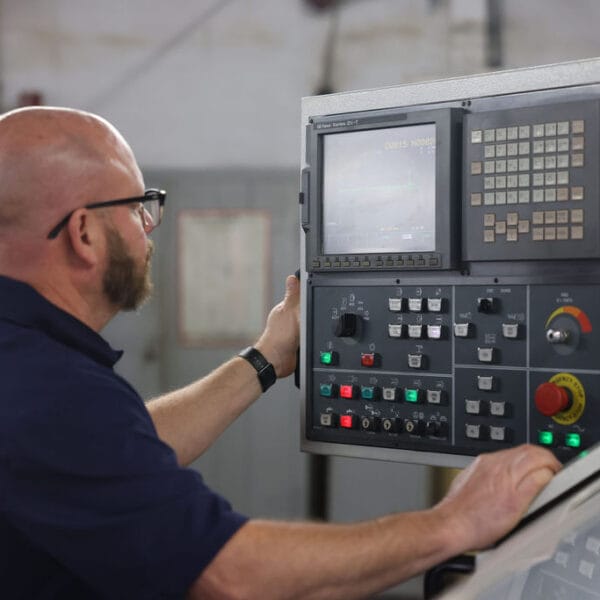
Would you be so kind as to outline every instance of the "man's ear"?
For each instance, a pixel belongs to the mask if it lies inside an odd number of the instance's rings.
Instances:
[[[78,258],[90,266],[96,265],[99,262],[104,242],[104,236],[98,219],[93,217],[87,209],[76,209],[67,223],[67,229],[71,245]]]

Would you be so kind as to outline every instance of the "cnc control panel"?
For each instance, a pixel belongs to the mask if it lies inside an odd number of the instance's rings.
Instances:
[[[302,340],[303,448],[309,451],[433,464],[462,466],[473,455],[528,442],[551,448],[564,461],[600,440],[600,214],[599,204],[600,85],[594,83],[463,97],[440,102],[336,112],[335,96],[326,102],[328,113],[307,115],[301,198],[303,282]],[[514,76],[527,88],[525,76]],[[398,100],[408,91],[399,87]]]

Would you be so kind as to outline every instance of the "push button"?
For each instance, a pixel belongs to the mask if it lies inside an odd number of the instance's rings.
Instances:
[[[477,347],[477,353],[478,361],[481,362],[490,363],[494,362],[494,348],[484,347]]]
[[[329,366],[337,364],[337,356],[335,352],[331,351],[320,351],[320,362],[321,364]]]
[[[423,334],[423,325],[417,324],[410,324],[412,325],[408,325],[408,334],[409,338],[414,339],[421,339]]]
[[[553,446],[555,441],[555,437],[553,432],[545,430],[538,432],[538,444],[546,446]]]
[[[482,313],[489,314],[496,312],[497,308],[497,300],[492,297],[481,297],[477,299],[477,310]]]
[[[389,310],[392,312],[403,312],[404,308],[404,298],[389,298],[388,301]]]
[[[397,388],[393,387],[383,387],[382,394],[384,400],[389,401],[396,401],[397,393]]]
[[[404,391],[404,401],[414,404],[422,402],[422,397],[423,391],[417,388],[406,388]]]
[[[379,388],[372,386],[361,386],[361,398],[367,400],[379,400]]]
[[[347,429],[356,429],[357,425],[357,419],[356,415],[341,415],[340,418],[340,427]]]
[[[461,338],[465,338],[469,337],[470,333],[470,323],[454,323],[454,333],[455,337]]]
[[[336,384],[328,383],[321,383],[320,386],[320,396],[325,397],[329,397],[331,398],[336,396],[337,388]]]
[[[514,323],[502,323],[502,334],[504,338],[513,339],[517,339],[519,336],[519,325]]]
[[[320,426],[332,428],[337,426],[337,416],[333,413],[320,413]]]
[[[490,435],[490,439],[494,441],[498,441],[502,442],[507,440],[507,429],[503,426],[490,426],[489,431]]]
[[[477,376],[477,386],[478,390],[487,391],[491,391],[495,388],[494,376]]]
[[[491,401],[489,405],[491,415],[499,417],[504,417],[507,411],[506,406],[506,401]]]
[[[422,436],[425,432],[425,425],[423,421],[417,420],[407,420],[404,426],[407,433],[414,435]]]
[[[395,418],[384,418],[381,422],[381,427],[385,432],[390,433],[399,433],[402,429],[402,420]]]
[[[427,298],[427,308],[428,312],[435,312],[437,313],[442,312],[443,299],[441,298]]]
[[[371,368],[377,366],[378,360],[378,355],[374,353],[361,353],[361,365],[364,367]]]
[[[577,449],[581,447],[581,438],[580,434],[576,433],[565,433],[565,446]]]
[[[375,417],[370,417],[364,416],[360,418],[360,425],[362,430],[367,431],[377,431],[378,427],[378,419]]]
[[[467,414],[478,415],[482,414],[482,405],[480,400],[476,399],[465,399],[465,410]]]
[[[425,359],[424,355],[420,354],[408,354],[408,367],[414,369],[421,369],[425,368]]]
[[[339,394],[341,398],[350,399],[352,399],[356,397],[356,386],[354,385],[341,385],[339,389]]]
[[[423,303],[423,298],[410,298],[408,299],[408,303],[409,311],[412,312],[423,312],[424,302]]]
[[[428,436],[434,437],[443,438],[447,437],[447,433],[448,429],[447,423],[443,422],[435,421],[429,421],[426,426],[426,432]]]
[[[401,324],[388,324],[388,333],[389,337],[396,338],[403,338],[405,335],[405,325]]]
[[[443,325],[427,325],[427,338],[430,339],[438,339],[436,340],[442,339],[443,335]]]
[[[439,405],[443,403],[443,390],[427,390],[426,394],[427,398],[427,404],[434,404]]]
[[[486,433],[485,426],[478,424],[465,424],[465,434],[468,439],[480,440],[485,439]]]

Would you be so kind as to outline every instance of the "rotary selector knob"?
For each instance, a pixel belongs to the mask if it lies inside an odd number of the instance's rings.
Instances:
[[[546,382],[538,386],[535,393],[534,400],[536,407],[541,414],[551,417],[568,409],[572,403],[571,397],[569,391],[564,387],[550,382]]]
[[[340,315],[334,325],[334,335],[337,337],[352,337],[356,334],[360,317],[354,313],[345,312]]]

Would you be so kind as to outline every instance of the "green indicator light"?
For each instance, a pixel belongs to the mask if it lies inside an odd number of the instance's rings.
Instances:
[[[321,396],[327,397],[331,397],[332,396],[333,386],[332,384],[321,384],[320,387],[320,392]]]
[[[330,365],[332,364],[333,360],[333,356],[332,352],[320,352],[320,360],[321,364]]]
[[[583,458],[589,455],[589,451],[585,450],[581,452],[580,452],[578,456],[579,458]]]
[[[538,434],[538,440],[540,444],[549,446],[553,444],[554,440],[554,434],[550,431],[540,431]]]
[[[575,433],[567,433],[565,436],[565,443],[567,447],[575,448],[579,448],[581,445],[581,437],[579,434]]]
[[[418,402],[419,390],[417,389],[405,389],[405,401],[413,403],[417,403]]]
[[[374,397],[374,387],[364,386],[361,389],[361,395],[363,399],[373,399]]]

